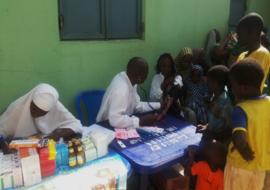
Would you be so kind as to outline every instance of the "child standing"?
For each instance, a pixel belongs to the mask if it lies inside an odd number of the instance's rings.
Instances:
[[[228,82],[228,78],[229,70],[228,68],[222,65],[216,65],[209,70],[207,74],[207,83],[209,90],[211,98],[208,107],[208,123],[205,125],[198,124],[198,128],[203,131],[203,136],[202,141],[208,140],[212,140],[214,139],[226,144],[230,143],[231,135],[231,124],[230,120],[232,111],[232,105],[230,99],[226,90],[226,86]]]
[[[229,147],[226,166],[225,169],[225,189],[230,190],[256,190],[269,189],[269,187],[264,187],[264,183],[267,184],[268,180],[265,176],[269,176],[267,172],[270,170],[270,150],[269,146],[270,130],[270,97],[262,95],[260,87],[264,77],[264,71],[255,59],[244,59],[231,67],[229,74],[233,93],[236,99],[237,105],[234,109],[232,115],[232,125],[233,131],[232,138],[232,142]]]
[[[270,56],[269,52],[261,43],[261,35],[263,31],[264,26],[264,22],[263,17],[256,13],[249,13],[249,14],[243,17],[239,22],[237,29],[238,38],[239,42],[242,46],[246,47],[247,51],[242,53],[238,58],[237,62],[246,58],[252,58],[258,61],[258,62],[261,66],[265,74],[261,85],[261,91],[265,90],[264,89],[264,85],[268,76],[270,67]]]
[[[185,172],[186,175],[196,176],[196,182],[195,189],[198,190],[223,190],[224,184],[224,180],[223,182],[224,175],[222,170],[225,164],[226,156],[226,151],[225,147],[221,143],[214,141],[210,142],[210,140],[207,145],[208,148],[206,149],[205,154],[205,159],[204,161],[194,162],[194,153],[192,149],[188,150],[189,155],[190,159],[188,164],[186,165]]]

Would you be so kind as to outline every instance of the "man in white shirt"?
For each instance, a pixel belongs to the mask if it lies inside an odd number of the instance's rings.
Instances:
[[[137,93],[137,84],[142,84],[146,80],[148,73],[148,65],[146,61],[142,58],[138,57],[133,57],[129,62],[127,66],[126,72],[121,72],[116,75],[107,89],[102,101],[101,107],[97,116],[96,121],[98,122],[108,120],[111,126],[119,128],[136,128],[142,126],[152,125],[156,122],[158,118],[156,114],[149,114],[139,118],[131,114],[137,113],[141,113],[159,109],[160,107],[160,103],[153,103],[141,102],[138,94]]]

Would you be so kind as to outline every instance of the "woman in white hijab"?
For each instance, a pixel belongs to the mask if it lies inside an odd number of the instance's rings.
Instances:
[[[37,134],[48,136],[50,138],[57,140],[61,137],[68,137],[73,135],[77,133],[81,133],[81,125],[80,121],[75,118],[58,100],[59,96],[57,90],[50,85],[45,83],[38,85],[25,95],[21,97],[11,104],[9,106],[0,118],[0,136],[5,139],[8,138],[22,138],[31,136]]]

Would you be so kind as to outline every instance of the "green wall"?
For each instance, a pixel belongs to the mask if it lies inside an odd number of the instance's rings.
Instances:
[[[265,23],[268,27],[270,30],[270,1],[268,0],[248,0],[247,2],[248,8],[248,12],[256,12],[260,14],[264,17]]]
[[[174,56],[183,46],[200,47],[203,45],[207,32],[213,28],[217,28],[224,34],[226,30],[227,22],[229,11],[229,0],[144,0],[144,18],[146,27],[144,40],[127,40],[103,41],[73,42],[59,42],[58,25],[57,0],[0,0],[0,6],[0,111],[4,110],[7,105],[15,99],[25,93],[35,85],[41,82],[47,82],[55,86],[60,91],[60,98],[68,108],[74,109],[74,98],[77,93],[85,89],[100,88],[105,88],[115,74],[124,69],[127,62],[132,56],[141,56],[146,58],[153,68],[158,55],[164,52],[171,52]],[[153,73],[153,69],[144,86],[148,87]]]

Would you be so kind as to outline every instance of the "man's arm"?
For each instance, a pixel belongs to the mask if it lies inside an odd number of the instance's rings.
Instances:
[[[136,128],[140,126],[139,123],[140,122],[138,117],[129,115],[129,114],[125,112],[127,111],[129,106],[131,106],[132,102],[130,101],[136,101],[134,100],[130,100],[128,94],[130,93],[128,88],[123,87],[121,90],[115,89],[111,94],[110,100],[111,98],[110,104],[107,109],[108,109],[108,117],[110,125],[117,128]]]
[[[161,106],[159,102],[142,102],[139,95],[136,92],[136,108],[135,112],[137,113],[141,113],[153,111],[160,109],[160,105]]]

